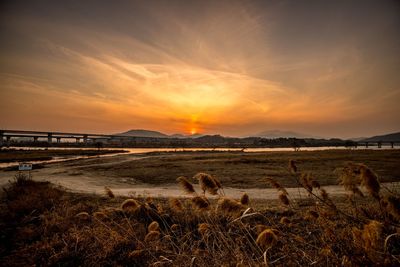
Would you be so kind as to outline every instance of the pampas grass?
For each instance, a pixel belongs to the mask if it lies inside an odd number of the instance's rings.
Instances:
[[[279,199],[281,202],[283,204],[287,206],[291,203],[290,202],[286,194],[282,192],[279,194]]]
[[[292,173],[296,173],[297,172],[297,168],[296,164],[294,160],[289,160],[289,169]]]
[[[178,182],[185,193],[190,194],[195,194],[195,191],[193,185],[188,181],[186,177],[182,176],[177,178],[177,182]]]
[[[226,198],[222,198],[218,200],[217,206],[217,210],[227,214],[234,215],[236,215],[241,212],[244,208],[244,207],[241,203],[236,201],[232,199]]]
[[[158,231],[150,231],[145,237],[144,241],[146,242],[150,242],[159,240],[160,236],[160,232]]]
[[[200,210],[204,210],[208,208],[210,204],[208,200],[208,199],[203,196],[195,196],[197,197],[193,197],[191,200],[195,207]]]
[[[370,169],[365,165],[361,163],[360,168],[360,175],[361,185],[365,186],[370,195],[377,199],[380,199],[380,194],[379,196],[380,188],[380,183],[379,183],[377,175]]]
[[[245,193],[241,196],[240,201],[240,203],[243,205],[248,205],[250,201],[249,198],[248,194],[246,193]]]
[[[256,240],[256,243],[264,250],[273,246],[277,241],[278,240],[277,237],[272,229],[265,229],[265,230],[261,232],[258,236]]]
[[[81,212],[77,214],[74,216],[82,220],[88,220],[90,219],[90,215],[86,212]]]
[[[203,223],[199,224],[197,229],[198,231],[201,235],[205,235],[210,232],[210,231],[212,227],[207,223]]]
[[[176,198],[170,198],[169,201],[169,205],[172,210],[179,212],[183,211],[183,209],[184,209],[182,204],[180,200]]]
[[[288,194],[286,189],[278,182],[275,179],[267,177],[266,179],[265,177],[266,182],[268,183],[274,188],[281,192],[282,192],[287,195]]]
[[[150,223],[147,229],[148,229],[148,232],[155,231],[159,231],[159,223],[156,221],[152,221],[154,222]]]
[[[111,189],[109,187],[105,186],[104,188],[106,195],[110,198],[115,198],[115,196]]]
[[[121,209],[124,211],[128,211],[132,212],[137,211],[140,207],[141,206],[139,202],[134,199],[126,199],[121,205]]]
[[[205,173],[197,173],[193,178],[199,181],[199,184],[202,190],[204,195],[206,191],[212,195],[217,195],[219,187],[217,185],[214,178],[210,175]]]

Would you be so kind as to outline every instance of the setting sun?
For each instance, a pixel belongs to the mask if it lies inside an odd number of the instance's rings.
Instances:
[[[195,128],[191,128],[190,133],[193,135],[197,133],[197,130]]]

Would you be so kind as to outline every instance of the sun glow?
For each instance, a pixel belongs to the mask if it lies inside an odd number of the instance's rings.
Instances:
[[[197,129],[195,128],[191,128],[190,133],[193,135],[197,133]]]

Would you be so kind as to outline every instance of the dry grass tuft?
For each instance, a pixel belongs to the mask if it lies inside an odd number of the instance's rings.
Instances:
[[[256,240],[256,243],[264,250],[273,246],[277,241],[277,237],[274,232],[273,230],[268,228],[269,229],[266,229],[259,234]]]
[[[190,194],[194,194],[196,193],[192,184],[188,181],[186,177],[182,176],[180,177],[178,177],[176,181],[178,182],[184,191],[185,193]]]
[[[249,194],[245,193],[241,196],[240,201],[240,203],[243,205],[249,205],[250,200],[248,195]]]
[[[197,209],[203,210],[208,209],[210,204],[208,200],[208,199],[203,196],[196,196],[191,199],[191,201]]]
[[[206,191],[212,195],[217,195],[219,187],[217,185],[214,178],[210,175],[205,173],[197,173],[193,178],[198,180],[201,188],[203,191],[203,193],[204,195]]]
[[[105,186],[104,188],[106,195],[110,198],[115,198],[115,196],[111,189],[109,187]]]

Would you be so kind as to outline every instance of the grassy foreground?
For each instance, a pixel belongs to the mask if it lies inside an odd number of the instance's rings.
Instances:
[[[6,266],[175,266],[302,266],[310,265],[323,266],[369,266],[373,265],[400,266],[400,201],[399,194],[381,186],[375,173],[363,164],[347,165],[340,174],[341,183],[352,193],[345,202],[339,203],[330,198],[316,180],[298,170],[297,165],[291,160],[290,165],[292,178],[309,192],[309,197],[301,205],[291,200],[284,187],[273,179],[264,179],[267,184],[277,189],[277,197],[281,202],[280,207],[259,210],[245,193],[239,201],[225,196],[220,181],[207,174],[199,173],[195,178],[206,193],[195,192],[186,178],[181,177],[177,180],[189,197],[185,198],[161,199],[126,198],[115,197],[111,190],[106,187],[104,196],[87,195],[68,192],[47,182],[36,182],[20,174],[2,194],[0,214],[0,263]],[[211,194],[220,197],[212,200],[207,196]]]

